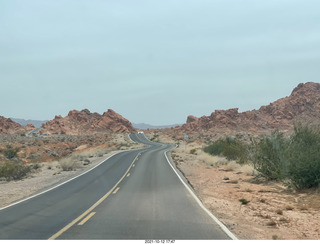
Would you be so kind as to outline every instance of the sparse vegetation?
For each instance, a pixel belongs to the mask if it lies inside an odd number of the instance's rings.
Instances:
[[[155,142],[159,142],[159,135],[158,134],[154,134],[152,138],[150,140]]]
[[[286,137],[276,129],[270,136],[264,136],[257,142],[253,140],[250,145],[229,137],[223,140],[221,139],[216,141],[204,148],[205,152],[212,155],[220,155],[225,157],[229,160],[235,160],[239,164],[253,163],[254,169],[269,180],[283,181],[297,189],[314,188],[318,187],[320,183],[320,131],[319,127],[315,127],[296,125],[293,133],[290,137]],[[231,170],[231,166],[228,168]]]
[[[73,157],[67,157],[69,158],[65,158],[59,161],[59,163],[63,171],[72,171],[76,170],[79,166],[79,163],[76,161],[71,158]]]
[[[294,206],[290,205],[286,205],[288,206],[285,206],[285,209],[290,211],[294,209]]]
[[[249,203],[250,201],[247,200],[243,198],[239,199],[239,200],[243,206],[244,205],[245,205]]]
[[[235,160],[240,164],[244,164],[248,159],[248,152],[247,154],[248,149],[247,145],[239,140],[229,137],[224,138],[226,139],[221,139],[216,141],[212,143],[208,146],[204,148],[204,151],[212,155],[221,155],[225,157],[229,160]]]
[[[264,136],[258,143],[254,143],[254,157],[253,162],[255,169],[259,172],[264,176],[270,180],[281,180],[285,178],[286,174],[286,169],[285,148],[287,144],[282,133],[275,131],[269,136]]]
[[[0,178],[4,178],[6,181],[15,180],[19,180],[27,176],[27,174],[31,172],[31,166],[26,165],[22,163],[12,162],[4,162],[0,167]]]
[[[10,145],[6,145],[6,149],[3,150],[3,153],[6,158],[10,160],[14,158],[16,158],[19,156],[17,155],[20,149],[18,148],[14,148]]]

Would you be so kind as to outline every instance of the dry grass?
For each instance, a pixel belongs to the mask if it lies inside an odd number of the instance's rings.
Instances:
[[[96,149],[88,151],[81,152],[79,153],[75,153],[68,157],[60,159],[58,162],[60,166],[63,171],[73,171],[81,167],[90,163],[92,158],[102,157],[106,154],[110,152],[110,149],[104,148],[98,148],[100,149]]]
[[[285,208],[285,209],[290,211],[294,209],[294,206],[290,205],[286,205]]]
[[[59,162],[60,165],[63,171],[73,171],[80,167],[80,163],[77,161],[71,159],[73,158],[69,157],[67,158],[61,159]]]
[[[196,160],[197,160],[203,163],[208,167],[221,167],[223,170],[228,171],[234,171],[241,172],[247,175],[248,176],[253,176],[257,175],[257,171],[253,168],[253,166],[248,164],[242,165],[239,164],[234,161],[227,160],[225,157],[216,156],[206,153],[200,148],[199,148],[192,154],[196,155]],[[190,151],[196,146],[192,146],[187,148],[188,149],[181,148],[173,149],[178,153],[189,153],[190,155]]]
[[[197,149],[196,151],[197,159],[202,162],[206,164],[207,166],[216,167],[221,166],[219,165],[224,165],[228,164],[228,160],[227,159],[223,157],[215,156],[205,153],[202,149]]]
[[[244,174],[247,176],[254,176],[258,174],[254,169],[252,165],[244,164],[246,165],[241,165],[233,161],[228,160],[224,157],[211,155],[203,151],[201,145],[194,143],[190,143],[187,147],[183,146],[183,145],[177,148],[173,149],[172,153],[171,155],[174,161],[177,165],[184,164],[184,159],[192,163],[190,164],[196,165],[200,164],[204,165],[208,169],[213,168],[217,168],[222,171],[229,172],[233,172],[236,174]],[[226,183],[238,184],[238,181],[227,181]],[[190,173],[186,168],[184,174],[189,175]]]

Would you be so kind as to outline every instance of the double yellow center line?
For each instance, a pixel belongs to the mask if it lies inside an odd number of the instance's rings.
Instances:
[[[117,183],[113,186],[111,190],[101,198],[87,210],[82,214],[67,225],[59,231],[50,237],[48,240],[54,240],[64,233],[65,232],[82,219],[84,219],[78,224],[81,225],[82,225],[92,217],[95,213],[96,212],[92,212],[95,208],[103,202],[111,193],[115,191],[114,195],[119,189],[118,185],[120,184],[120,183],[126,176],[130,170],[135,161],[137,160],[141,153],[139,153],[134,159],[127,170]]]
[[[92,212],[80,222],[79,221],[78,225],[82,225],[88,221],[96,212]]]

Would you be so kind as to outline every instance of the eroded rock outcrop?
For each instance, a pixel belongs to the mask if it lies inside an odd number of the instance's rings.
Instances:
[[[226,130],[260,132],[268,130],[280,129],[285,131],[292,129],[295,122],[320,123],[320,83],[307,82],[309,83],[300,83],[292,92],[290,96],[278,100],[266,106],[262,106],[259,110],[255,110],[239,113],[238,108],[234,108],[227,110],[217,110],[209,116],[202,116],[200,119],[193,116],[188,116],[187,123],[176,129],[179,131],[190,132],[199,131],[222,130]]]
[[[0,133],[9,134],[24,133],[30,130],[34,129],[34,126],[30,124],[26,127],[23,126],[16,122],[15,122],[9,118],[6,118],[2,116],[0,116]]]
[[[105,132],[110,132],[129,133],[135,130],[130,122],[130,121],[110,109],[102,115],[98,113],[92,113],[87,109],[81,111],[71,110],[66,117],[59,116],[55,116],[53,120],[49,121],[42,125],[41,133],[50,134],[68,134],[72,135],[85,134],[91,134]]]

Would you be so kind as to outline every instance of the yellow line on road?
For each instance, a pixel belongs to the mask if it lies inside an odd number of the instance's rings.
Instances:
[[[118,193],[117,192],[120,188],[121,187],[117,187],[113,193],[114,194]]]
[[[50,237],[48,240],[54,240],[57,238],[74,225],[83,218],[100,204],[109,196],[120,183],[125,177],[130,170],[133,164],[136,159],[140,154],[140,152],[135,158],[125,173],[121,178],[113,187],[110,191],[101,198],[93,205],[87,210],[82,214],[67,225],[59,231]]]
[[[78,225],[82,225],[88,221],[96,212],[91,212],[88,216],[81,221]]]

